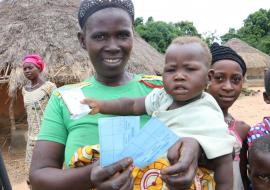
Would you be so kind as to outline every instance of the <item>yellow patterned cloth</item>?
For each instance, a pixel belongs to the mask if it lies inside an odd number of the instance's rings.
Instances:
[[[213,172],[205,168],[201,167],[199,167],[197,171],[197,173],[195,177],[193,185],[191,186],[191,190],[215,190],[215,185]]]
[[[88,146],[80,147],[74,154],[71,159],[69,167],[72,168],[80,167],[91,164],[98,160],[100,158],[99,149],[99,145],[94,145],[96,146]]]
[[[135,167],[133,170],[132,174],[134,178],[134,190],[168,190],[165,183],[162,180],[160,176],[160,171],[165,167],[169,166],[169,162],[165,159],[159,159],[148,166],[142,169]],[[81,167],[86,165],[91,164],[100,158],[99,149],[99,145],[95,145],[93,146],[85,146],[78,149],[74,154],[70,162],[69,167],[72,168]],[[190,190],[215,190],[215,185],[213,176],[213,172],[210,171],[204,168],[198,168],[195,178]]]

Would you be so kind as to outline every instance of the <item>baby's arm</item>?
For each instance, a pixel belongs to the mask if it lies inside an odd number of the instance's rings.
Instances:
[[[123,115],[141,115],[146,113],[145,102],[145,97],[141,97],[139,98],[133,98],[135,99],[128,98],[124,98],[112,100],[98,100],[90,99],[88,98],[83,100],[81,103],[89,105],[92,109],[91,114],[101,113],[104,114]]]
[[[216,184],[216,190],[232,190],[233,188],[233,173],[232,154],[228,154],[228,155],[221,156],[214,159],[210,160],[210,163],[213,167],[214,173],[214,177]]]

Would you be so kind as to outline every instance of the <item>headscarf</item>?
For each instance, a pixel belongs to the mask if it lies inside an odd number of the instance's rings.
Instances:
[[[242,70],[243,76],[245,75],[247,69],[246,66],[245,62],[240,55],[237,54],[234,50],[229,47],[220,45],[219,44],[215,42],[216,43],[213,43],[210,49],[211,51],[212,57],[212,61],[211,65],[215,64],[217,61],[221,60],[225,60],[227,59],[232,60],[238,63]]]
[[[23,60],[23,64],[27,63],[31,63],[35,65],[41,72],[44,70],[45,66],[45,64],[42,59],[41,56],[40,56],[37,54],[28,54],[30,55],[26,55]]]
[[[132,20],[133,23],[134,21],[134,8],[132,0],[82,0],[80,6],[78,14],[78,20],[81,28],[83,28],[89,16],[100,10],[107,8],[120,8],[124,10],[128,13]]]

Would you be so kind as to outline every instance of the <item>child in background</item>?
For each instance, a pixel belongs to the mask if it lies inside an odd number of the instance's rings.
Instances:
[[[255,140],[270,133],[270,118],[269,116],[265,116],[263,119],[263,121],[259,123],[254,126],[249,130],[247,139],[249,147],[250,147]],[[268,69],[265,73],[264,80],[265,92],[263,93],[263,97],[266,104],[270,104],[270,69]]]
[[[211,55],[208,46],[200,39],[196,37],[179,37],[173,41],[166,51],[165,63],[163,75],[164,89],[154,89],[148,96],[135,99],[123,98],[110,101],[102,101],[89,99],[85,99],[82,103],[87,104],[93,109],[91,114],[101,113],[105,114],[126,115],[141,115],[146,113],[161,120],[180,137],[193,137],[200,143],[208,159],[211,159],[210,164],[215,173],[214,176],[217,190],[227,190],[232,189],[233,183],[233,179],[229,177],[233,175],[232,164],[232,156],[233,146],[235,139],[227,133],[227,125],[224,121],[223,113],[214,98],[207,93],[203,92],[207,84],[208,78],[208,71],[211,60]]]
[[[230,107],[232,106],[239,96],[241,92],[243,82],[246,71],[246,65],[244,61],[234,50],[229,47],[223,46],[215,43],[211,46],[212,62],[211,67],[209,71],[209,84],[207,90],[215,99],[219,105],[222,111],[230,133],[232,135],[237,139],[234,146],[234,159],[233,163],[234,177],[234,190],[244,190],[244,187],[249,187],[249,181],[247,175],[247,145],[245,141],[250,128],[245,122],[235,119],[229,112]]]
[[[253,190],[269,190],[270,188],[270,134],[267,135],[263,136],[255,140],[252,144],[249,151],[250,175],[252,184],[252,186]]]
[[[263,121],[259,123],[252,127],[251,128],[248,133],[247,140],[248,145],[249,149],[248,154],[249,152],[249,164],[251,168],[250,173],[253,189],[257,190],[258,189],[267,189],[267,183],[268,183],[268,190],[269,188],[269,182],[266,182],[265,181],[266,178],[262,178],[258,173],[257,169],[258,165],[256,164],[252,164],[257,162],[258,159],[261,159],[260,154],[256,155],[255,156],[255,160],[250,158],[254,157],[253,154],[255,154],[256,150],[262,150],[262,147],[258,148],[259,145],[261,140],[253,147],[253,143],[257,141],[259,139],[267,135],[269,136],[270,134],[270,117],[266,115],[263,119]],[[269,69],[265,72],[264,81],[265,90],[263,93],[263,98],[266,104],[270,104],[270,71]],[[265,170],[267,167],[263,167],[266,165],[264,163],[262,167],[260,164],[259,168],[263,168],[262,172],[267,170]],[[268,168],[268,174],[270,170]],[[268,150],[268,155],[269,153],[269,148]],[[268,180],[269,180],[269,176],[268,176]],[[262,183],[261,185],[258,183]],[[269,160],[269,155],[268,158]]]

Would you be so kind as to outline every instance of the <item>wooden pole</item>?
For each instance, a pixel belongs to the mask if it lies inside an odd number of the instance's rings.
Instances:
[[[15,98],[16,97],[12,96],[9,107],[9,114],[11,126],[11,132],[15,131],[16,129],[15,119],[14,108],[15,102]]]

